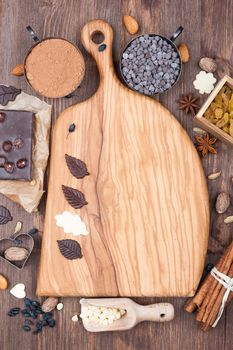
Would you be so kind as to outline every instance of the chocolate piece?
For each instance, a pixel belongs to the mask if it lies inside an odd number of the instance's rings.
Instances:
[[[18,138],[14,140],[13,145],[15,149],[19,149],[23,146],[24,142],[21,138]]]
[[[89,175],[87,168],[85,163],[79,159],[68,155],[69,154],[65,154],[66,163],[68,168],[72,175],[78,179],[80,179],[88,175]]]
[[[2,168],[0,165],[0,179],[14,180],[31,180],[32,151],[32,143],[33,113],[25,111],[4,110],[0,110],[0,113],[4,112],[6,116],[4,123],[0,123],[0,139],[4,143],[0,143],[0,162],[0,164],[2,160]],[[7,158],[4,163],[4,159],[1,160],[1,156],[3,155]]]
[[[6,162],[6,157],[4,156],[0,156],[0,166],[1,168],[4,167],[4,166]]]
[[[4,122],[6,118],[6,114],[4,112],[0,112],[0,123],[3,123]]]
[[[22,169],[26,167],[27,165],[27,159],[19,159],[16,164],[16,166],[20,169]]]
[[[5,207],[1,205],[0,206],[0,225],[8,223],[8,222],[13,220],[13,216],[12,218],[10,211]]]
[[[10,86],[0,85],[0,103],[2,106],[6,106],[7,105],[9,101],[14,101],[17,96],[17,95],[21,93],[21,90],[16,88],[12,86]]]
[[[12,150],[13,146],[12,142],[8,140],[9,141],[4,141],[2,147],[5,153],[6,152],[10,152]]]
[[[14,171],[14,167],[15,169],[14,163],[10,162],[6,162],[4,165],[4,168],[7,173],[12,174]]]

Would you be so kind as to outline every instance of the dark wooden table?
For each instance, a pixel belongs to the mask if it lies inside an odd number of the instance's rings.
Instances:
[[[107,20],[114,27],[114,61],[117,68],[120,53],[131,37],[122,25],[122,17],[125,13],[134,15],[140,23],[142,33],[159,33],[169,36],[181,24],[185,29],[179,41],[184,41],[190,47],[191,59],[184,67],[182,76],[178,84],[170,91],[161,96],[160,100],[177,118],[192,137],[193,119],[178,110],[176,102],[180,95],[193,90],[192,82],[199,69],[197,63],[201,56],[220,56],[233,61],[232,43],[233,39],[233,0],[176,0],[172,1],[166,0],[98,0],[0,0],[0,49],[1,82],[14,85],[29,93],[35,94],[23,79],[10,76],[11,67],[22,62],[32,42],[24,27],[29,24],[34,27],[40,38],[47,36],[62,36],[78,44],[85,56],[86,64],[86,76],[75,98],[69,99],[48,100],[53,106],[53,122],[63,109],[92,95],[98,86],[98,75],[94,61],[85,53],[80,43],[80,30],[87,21],[98,18]],[[167,324],[144,323],[127,332],[96,334],[87,333],[83,328],[81,323],[72,323],[71,318],[79,309],[78,299],[74,298],[63,299],[64,307],[63,311],[54,313],[58,325],[53,329],[46,329],[38,336],[24,333],[22,329],[22,319],[6,317],[9,308],[23,304],[6,292],[0,292],[0,350],[37,350],[71,350],[75,349],[90,350],[119,350],[140,349],[178,350],[187,349],[216,350],[233,349],[233,335],[232,331],[233,309],[232,304],[223,316],[217,328],[206,333],[201,332],[194,316],[182,311],[186,299],[145,298],[137,299],[142,303],[150,303],[162,300],[172,302],[176,310],[175,320]],[[211,207],[211,223],[208,262],[215,262],[232,239],[232,225],[223,224],[223,215],[217,215],[214,208],[214,201],[219,191],[226,191],[233,195],[233,186],[231,180],[233,174],[232,149],[218,141],[217,148],[218,152],[217,156],[209,155],[202,161],[206,174],[222,169],[222,177],[215,181],[208,183]],[[11,285],[21,282],[25,283],[29,297],[35,297],[36,280],[40,255],[41,233],[36,238],[35,250],[24,270],[19,271],[4,262],[0,261],[0,272],[8,277]],[[10,236],[18,219],[23,222],[23,231],[26,232],[34,226],[43,231],[43,220],[46,196],[41,203],[38,213],[31,215],[25,212],[20,206],[1,196],[0,203],[9,208],[14,218],[13,222],[1,227],[0,238]],[[232,205],[227,212],[233,213]]]

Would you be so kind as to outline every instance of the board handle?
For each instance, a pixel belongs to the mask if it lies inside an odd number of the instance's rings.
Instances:
[[[102,20],[94,20],[87,23],[83,28],[81,32],[81,39],[82,43],[85,48],[94,58],[97,64],[99,71],[101,79],[108,73],[112,71],[113,73],[112,51],[113,31],[111,26],[106,22]]]

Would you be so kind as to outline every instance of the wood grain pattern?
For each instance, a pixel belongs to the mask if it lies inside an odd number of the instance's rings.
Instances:
[[[17,78],[10,75],[11,69],[24,58],[32,43],[25,29],[28,24],[32,25],[40,37],[47,35],[61,36],[79,44],[81,29],[86,22],[97,17],[107,20],[113,27],[116,34],[113,49],[114,66],[118,67],[119,55],[131,37],[121,24],[123,14],[130,14],[136,17],[140,25],[140,33],[157,32],[168,36],[181,24],[185,29],[179,41],[185,42],[190,47],[191,61],[183,67],[182,76],[178,84],[159,98],[163,103],[175,116],[192,137],[192,129],[195,125],[193,119],[178,110],[176,102],[181,94],[193,91],[192,83],[199,69],[197,63],[202,56],[220,56],[233,62],[232,40],[233,34],[232,19],[233,21],[232,0],[219,1],[213,0],[197,1],[183,0],[168,1],[156,0],[94,0],[14,0],[8,1],[0,0],[0,47],[1,81],[21,88],[26,92],[34,94],[23,78]],[[232,348],[233,340],[232,326],[233,318],[233,303],[228,309],[215,329],[205,334],[199,330],[194,317],[184,312],[183,307],[186,300],[182,298],[136,298],[137,303],[147,304],[166,301],[174,303],[176,315],[174,321],[164,324],[142,323],[130,331],[124,332],[93,334],[86,332],[81,325],[71,321],[72,315],[79,310],[78,298],[61,298],[65,308],[60,312],[55,313],[57,324],[54,329],[47,328],[38,336],[23,333],[21,320],[6,317],[7,310],[14,306],[22,306],[21,301],[17,301],[7,291],[0,294],[1,310],[0,327],[1,331],[0,348],[6,350],[30,349],[41,350],[59,350],[63,349],[102,350],[140,350],[146,347],[152,350],[198,350],[228,350]],[[232,197],[233,191],[231,180],[233,173],[233,165],[231,161],[233,154],[233,149],[218,141],[217,146],[218,154],[215,156],[209,155],[201,161],[206,175],[218,170],[222,170],[222,176],[216,181],[208,181],[211,212],[211,226],[207,262],[216,262],[233,237],[232,226],[223,224],[224,216],[215,213],[214,204],[217,194],[221,191],[227,191]],[[1,196],[1,203],[9,208],[14,218],[13,222],[1,227],[0,237],[9,237],[19,219],[23,222],[23,233],[35,225],[41,232],[36,238],[35,250],[23,271],[18,271],[1,261],[0,266],[1,272],[9,279],[11,286],[22,281],[26,284],[28,296],[35,298],[36,281],[40,252],[40,242],[43,230],[43,215],[46,196],[40,206],[38,214],[30,215],[17,205]],[[85,56],[87,70],[85,78],[74,99],[45,100],[53,103],[53,119],[55,120],[62,110],[74,103],[82,101],[95,92],[98,85],[98,76],[96,66],[93,60],[79,45]],[[226,215],[232,214],[233,206],[231,205]]]
[[[157,102],[128,89],[120,83],[115,74],[112,61],[112,51],[113,31],[109,24],[99,19],[86,24],[82,30],[81,37],[83,45],[96,61],[100,75],[100,85],[95,95],[89,99],[64,111],[58,119],[54,128],[49,185],[39,278],[37,291],[39,295],[118,296],[191,296],[195,292],[202,273],[207,245],[209,226],[209,209],[207,188],[199,158],[189,137],[170,112]],[[65,238],[66,234],[56,226],[55,216],[65,211],[78,212],[88,227],[89,235],[78,239],[82,247],[83,257],[80,261],[67,261],[58,253],[56,240]],[[85,195],[89,204],[79,211],[75,211],[64,199],[61,194],[61,188],[64,184],[81,190]],[[65,167],[64,153],[82,159],[87,165],[90,175],[81,181],[73,179]],[[107,46],[103,52],[99,52],[98,47],[92,40],[92,35],[97,32],[104,34],[104,42]],[[68,126],[74,122],[78,130],[67,137]],[[98,206],[98,214],[92,206],[92,197]],[[99,229],[95,221],[98,215]],[[94,156],[96,161],[92,162]]]

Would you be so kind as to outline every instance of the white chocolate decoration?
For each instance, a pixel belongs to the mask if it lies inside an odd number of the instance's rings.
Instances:
[[[93,323],[97,325],[100,324],[100,325],[104,325],[106,326],[111,324],[115,321],[121,318],[126,312],[126,310],[122,309],[106,307],[101,307],[90,305],[82,305],[81,311],[80,318],[82,318],[83,323]]]
[[[205,71],[201,71],[196,75],[196,79],[193,83],[194,86],[196,90],[199,90],[199,93],[202,94],[206,93],[209,94],[214,88],[214,84],[216,83],[216,79],[213,75],[212,73],[206,73]]]
[[[20,284],[16,284],[10,291],[10,293],[14,296],[19,299],[22,299],[26,297],[25,286],[23,283],[18,283]]]
[[[65,211],[63,213],[55,216],[56,224],[58,227],[62,227],[65,233],[72,234],[75,236],[84,235],[84,236],[88,235],[88,232],[85,224],[81,219],[79,215],[70,213],[71,212]]]

